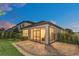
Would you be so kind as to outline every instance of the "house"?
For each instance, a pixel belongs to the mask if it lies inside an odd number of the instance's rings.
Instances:
[[[33,23],[35,22],[28,21],[24,21],[17,24],[17,25],[12,27],[12,28],[7,29],[5,32],[14,32],[14,30],[22,31],[21,30],[21,29],[29,25],[35,24]]]
[[[13,32],[14,30],[14,29],[18,29],[20,33],[21,32],[22,32],[22,36],[27,39],[30,40],[41,43],[47,44],[51,44],[51,43],[56,41],[58,38],[58,33],[61,33],[66,31],[62,28],[58,26],[57,25],[50,22],[44,21],[37,22],[37,23],[29,21],[24,21],[20,23],[15,26],[14,27],[7,30],[5,31],[12,31]],[[13,29],[13,30],[12,30],[12,29]]]
[[[56,41],[58,38],[58,33],[60,32],[64,32],[66,31],[62,28],[50,22],[45,21],[42,21],[38,22],[32,25],[27,26],[23,28],[22,29],[22,33],[23,37],[27,37],[26,38],[33,41],[42,43],[47,44],[51,44],[51,43]]]
[[[13,36],[12,33],[14,32],[18,32],[16,33],[21,32],[21,29],[29,25],[35,24],[33,23],[35,22],[28,21],[24,21],[19,23],[15,26],[13,26],[13,27],[8,29],[4,31],[5,35],[5,37],[11,38]],[[7,36],[8,33],[9,36]]]
[[[35,22],[29,21],[22,21],[24,22],[20,22],[20,23],[16,25],[16,30],[17,28],[20,32],[21,30],[21,29],[30,25],[35,24]]]

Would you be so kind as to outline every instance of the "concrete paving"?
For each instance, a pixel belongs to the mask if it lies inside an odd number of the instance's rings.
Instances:
[[[11,44],[21,53],[25,56],[34,56],[32,54],[28,53],[24,50],[18,46],[14,43]]]
[[[16,45],[18,49],[18,47],[25,51],[24,53],[26,53],[26,55],[30,55],[33,56],[33,55],[38,56],[78,56],[79,55],[77,45],[69,44],[60,42],[56,42],[50,45],[47,45],[38,43],[28,40],[25,41],[17,42]],[[28,54],[28,53],[29,53],[30,54]]]

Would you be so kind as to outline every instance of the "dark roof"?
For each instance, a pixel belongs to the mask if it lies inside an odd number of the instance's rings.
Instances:
[[[35,22],[29,21],[23,21],[19,23],[15,26],[22,24],[23,23],[28,23],[35,24]]]
[[[37,23],[43,23],[41,22],[52,25],[56,27],[64,30],[65,29],[51,22],[47,21],[41,21]]]
[[[25,23],[28,22],[26,23],[31,23],[33,25],[29,25],[27,26],[20,29],[22,29],[26,28],[31,27],[42,25],[47,24],[52,25],[60,29],[64,30],[66,29],[61,28],[63,27],[57,26],[57,25],[52,23],[52,22],[45,21],[41,21],[36,23],[31,21],[25,21],[21,22],[15,26],[13,26],[13,27],[6,30],[6,31],[14,28],[18,25],[19,25],[25,22]]]
[[[24,23],[28,23],[35,24],[35,22],[29,21],[23,21],[19,23],[15,26],[13,26],[13,27],[6,30],[5,31],[15,28],[16,28],[16,26],[21,24]]]
[[[47,21],[41,21],[39,22],[38,22],[32,25],[30,25],[26,27],[23,27],[26,28],[36,26],[47,24],[48,24],[52,25],[56,27],[64,30],[62,27],[58,26],[57,25]],[[24,28],[22,28],[22,29],[23,29]]]

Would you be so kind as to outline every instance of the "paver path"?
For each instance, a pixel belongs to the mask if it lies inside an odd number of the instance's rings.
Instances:
[[[44,55],[51,56],[59,56],[70,55],[68,56],[73,55],[79,55],[78,52],[77,46],[75,45],[63,43],[57,42],[54,43],[49,46],[50,45],[46,45],[38,43],[31,41],[27,40],[25,41],[17,42],[16,45],[21,48],[25,51],[33,55],[46,56]]]

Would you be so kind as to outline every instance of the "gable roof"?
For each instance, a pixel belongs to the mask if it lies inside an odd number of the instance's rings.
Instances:
[[[57,25],[47,21],[42,21],[35,23],[35,24],[24,27],[25,28],[37,26],[47,24],[52,25],[60,29],[64,30],[62,27],[58,26]],[[23,28],[22,27],[22,29],[23,29]]]
[[[16,28],[16,26],[22,24],[22,23],[26,23],[35,24],[35,22],[29,21],[23,21],[19,23],[15,26],[13,26],[13,27],[6,30],[4,31],[13,30],[11,29]]]
[[[26,23],[35,24],[35,22],[29,21],[23,21],[19,23],[15,26],[22,24],[22,23]]]
[[[38,22],[38,23],[42,24],[40,23],[52,25],[56,27],[64,30],[65,29],[51,22],[47,21],[42,21]]]
[[[57,25],[52,23],[52,22],[45,21],[41,21],[36,23],[31,21],[23,21],[21,22],[15,26],[13,26],[13,27],[6,30],[6,31],[11,29],[16,28],[16,26],[21,24],[24,23],[30,23],[32,24],[22,28],[21,29],[32,27],[42,25],[47,24],[52,25],[60,29],[65,30],[65,29]]]

